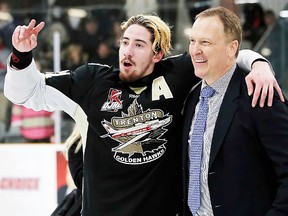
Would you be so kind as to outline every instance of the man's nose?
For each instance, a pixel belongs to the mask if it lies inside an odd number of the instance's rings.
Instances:
[[[202,51],[199,45],[200,44],[196,42],[190,45],[191,53],[191,54],[195,55],[201,53]]]
[[[130,58],[132,57],[133,53],[132,45],[130,44],[125,48],[124,55],[125,57]]]

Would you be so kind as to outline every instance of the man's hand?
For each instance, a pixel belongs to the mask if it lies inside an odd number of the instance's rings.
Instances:
[[[17,26],[14,31],[12,37],[12,45],[20,52],[28,52],[35,48],[37,45],[37,38],[39,33],[43,28],[45,24],[44,22],[39,23],[35,28],[36,22],[36,20],[32,19],[29,24],[28,26],[22,25],[24,26]]]
[[[278,93],[280,97],[280,98],[284,103],[284,98],[281,90],[271,70],[270,66],[267,62],[261,61],[257,61],[253,63],[251,72],[246,76],[246,82],[248,90],[248,94],[251,95],[254,91],[252,102],[252,107],[255,107],[259,98],[261,92],[261,97],[259,103],[260,107],[263,107],[267,96],[268,94],[268,99],[267,104],[268,106],[272,106],[274,92],[274,88]],[[253,84],[253,82],[255,85],[255,90]]]

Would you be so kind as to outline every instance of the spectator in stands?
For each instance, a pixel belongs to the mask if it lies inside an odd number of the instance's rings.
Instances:
[[[243,39],[249,41],[251,44],[252,49],[256,44],[266,29],[266,25],[264,19],[264,12],[262,6],[258,3],[255,3],[251,4],[245,4],[244,7],[244,17],[245,21],[243,25]]]
[[[39,111],[35,111],[19,105],[13,104],[12,107],[12,111],[11,122],[12,126],[19,127],[20,135],[24,138],[27,143],[50,143],[51,139],[54,134],[54,125],[53,112],[44,111],[44,110]],[[41,71],[41,66],[40,61],[36,59],[37,68]]]
[[[27,143],[50,143],[50,139],[54,134],[54,121],[52,117],[52,112],[44,111],[35,111],[31,109],[29,109],[23,106],[13,104],[12,107],[12,117],[11,121],[13,126],[19,126],[21,136],[25,139]]]
[[[86,62],[88,57],[86,53],[83,50],[83,49],[82,45],[78,44],[69,44],[64,50],[62,54],[62,67],[65,68],[70,68],[75,69],[81,65],[84,63],[82,62]]]
[[[43,67],[49,71],[53,71],[53,64],[54,52],[53,54],[54,47],[53,49],[54,43],[54,33],[58,31],[59,35],[61,49],[65,49],[65,48],[70,41],[70,35],[68,31],[68,28],[65,22],[65,16],[62,8],[60,7],[53,7],[52,10],[51,20],[47,25],[47,29],[45,29],[44,34],[41,35],[42,43],[40,43],[38,48],[34,51],[39,56],[41,56],[41,59],[45,59],[45,62],[42,62],[42,67]]]
[[[11,16],[11,11],[10,4],[6,1],[1,1],[0,4],[0,10],[1,14],[0,19],[0,31],[3,37],[3,41],[7,48],[11,50],[12,49],[11,42],[12,44],[11,37],[12,39],[12,34],[16,26],[15,22],[14,24],[14,19],[12,15]]]
[[[113,66],[118,67],[119,63],[118,62],[118,53],[115,51],[113,49],[109,42],[105,41],[101,41],[95,51],[95,53],[90,56],[89,62],[95,62],[99,63]]]
[[[9,121],[8,117],[9,118],[11,110],[10,108],[11,106],[11,102],[5,97],[3,92],[4,84],[4,79],[7,71],[6,69],[7,59],[10,54],[10,50],[5,46],[3,39],[2,32],[0,32],[0,107],[1,105],[0,112],[0,142],[4,142],[4,133],[8,131],[9,125],[8,123]]]
[[[121,23],[118,21],[114,21],[112,28],[112,40],[111,38],[113,45],[114,49],[117,49],[118,51],[120,41],[122,34]]]
[[[100,41],[104,39],[98,27],[98,23],[95,19],[91,18],[87,18],[83,20],[84,24],[84,28],[81,33],[80,38],[80,43],[83,47],[83,51],[88,54],[89,58],[94,53],[98,46],[99,42]]]
[[[273,10],[269,9],[267,9],[264,13],[264,18],[265,24],[267,28],[274,26],[274,23],[275,25],[277,19],[275,14]]]

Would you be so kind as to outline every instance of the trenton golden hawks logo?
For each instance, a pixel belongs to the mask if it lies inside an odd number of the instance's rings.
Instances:
[[[120,109],[122,109],[122,103],[123,101],[121,100],[122,92],[121,90],[113,89],[111,88],[109,91],[108,99],[107,100],[102,106],[101,111],[117,112]]]
[[[111,122],[104,120],[101,123],[108,133],[100,137],[104,138],[108,137],[118,142],[120,144],[111,150],[115,152],[114,157],[117,161],[121,163],[134,165],[146,163],[153,161],[161,157],[165,153],[166,149],[165,145],[167,141],[166,139],[161,139],[161,136],[167,131],[164,127],[170,124],[172,120],[172,115],[165,115],[162,110],[156,109],[151,110],[149,109],[144,112],[142,106],[138,104],[137,100],[135,99],[128,109],[128,113],[126,114],[122,112],[122,117],[112,117]]]

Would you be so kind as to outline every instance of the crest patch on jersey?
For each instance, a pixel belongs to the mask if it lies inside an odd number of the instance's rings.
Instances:
[[[119,143],[119,145],[111,149],[114,153],[114,159],[121,163],[133,165],[148,163],[158,159],[165,153],[166,149],[165,145],[168,140],[160,138],[168,130],[164,128],[172,122],[172,115],[165,115],[163,111],[159,109],[149,109],[144,112],[142,106],[138,104],[137,99],[135,99],[128,109],[127,114],[123,112],[121,117],[113,117],[110,122],[104,119],[101,123],[107,132],[107,134],[100,136],[103,138],[109,137]]]
[[[122,109],[122,101],[123,103],[122,99],[121,101],[122,91],[117,89],[111,88],[109,91],[108,97],[106,102],[102,105],[101,110],[101,111],[116,112],[120,109]]]

